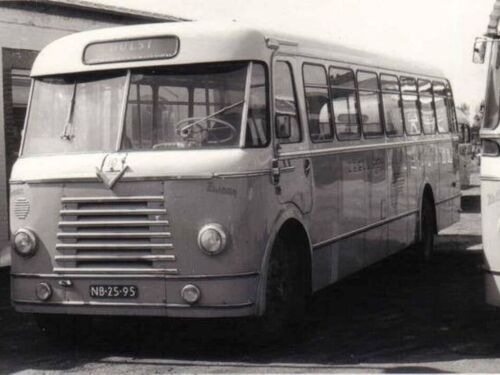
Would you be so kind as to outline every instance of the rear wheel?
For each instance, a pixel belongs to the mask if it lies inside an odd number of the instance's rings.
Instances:
[[[435,220],[434,208],[431,200],[425,197],[422,205],[421,222],[421,239],[422,253],[423,257],[426,261],[431,260],[434,249]]]

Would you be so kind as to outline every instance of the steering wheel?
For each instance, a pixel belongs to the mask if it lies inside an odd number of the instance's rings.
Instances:
[[[207,133],[205,144],[216,144],[228,142],[235,138],[237,131],[235,127],[227,121],[214,117],[210,118],[198,117],[189,117],[183,119],[175,124],[174,127],[177,134],[187,141],[193,141],[195,137],[204,133]],[[223,138],[219,136],[221,130],[229,130],[229,134]],[[205,126],[201,125],[205,123]],[[209,137],[213,139],[208,139]]]

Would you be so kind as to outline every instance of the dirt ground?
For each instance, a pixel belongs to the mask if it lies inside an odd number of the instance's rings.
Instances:
[[[462,221],[441,233],[436,242],[437,251],[432,262],[426,267],[416,266],[418,247],[411,248],[387,259],[315,295],[303,326],[283,341],[264,345],[241,338],[241,321],[195,322],[184,321],[173,323],[156,319],[102,319],[93,322],[91,335],[58,343],[49,340],[39,331],[31,317],[13,312],[9,300],[9,278],[6,269],[0,275],[0,373],[23,372],[88,372],[105,374],[132,372],[140,374],[194,372],[212,373],[377,372],[397,373],[406,372],[500,372],[500,311],[484,304],[484,288],[481,268],[482,256],[478,186],[464,190]]]

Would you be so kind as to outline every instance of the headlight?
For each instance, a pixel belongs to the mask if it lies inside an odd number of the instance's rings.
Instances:
[[[208,254],[213,255],[217,254],[221,252],[225,249],[227,241],[227,236],[224,230],[221,225],[217,224],[208,224],[201,228],[198,235],[198,244],[200,248]]]
[[[35,234],[31,231],[27,229],[19,229],[14,236],[14,248],[18,254],[25,257],[32,256],[35,252],[37,247],[37,243]]]

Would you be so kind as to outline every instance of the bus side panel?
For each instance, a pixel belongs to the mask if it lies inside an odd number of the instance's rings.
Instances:
[[[417,223],[420,207],[419,209],[421,189],[421,185],[424,180],[423,163],[421,157],[419,146],[412,146],[407,148],[408,179],[408,196],[409,200],[408,205],[408,210],[414,212],[408,216],[408,237],[409,243],[416,241],[418,233],[417,230]]]
[[[367,201],[365,193],[367,162],[363,154],[357,153],[349,153],[344,155],[340,155],[338,159],[340,163],[339,168],[342,172],[341,182],[342,184],[340,202],[339,220],[337,223],[338,233],[342,234],[360,229],[367,224]],[[362,268],[364,264],[364,244],[365,234],[361,233],[352,236],[340,241],[339,264],[339,278],[346,276]]]
[[[329,240],[340,233],[337,223],[339,222],[341,177],[337,155],[327,155],[312,158],[313,188],[314,204],[311,216],[311,223],[310,230],[311,240],[313,244]],[[338,256],[338,246],[334,244],[316,249],[313,254],[313,289],[317,290],[328,285],[336,280]]]
[[[408,183],[405,147],[389,148],[387,154],[387,162],[389,201],[388,217],[392,218],[398,215],[404,214],[408,209]],[[407,220],[405,217],[393,221],[388,224],[388,253],[392,254],[405,247],[407,243]]]
[[[369,224],[375,224],[385,219],[387,214],[387,186],[386,163],[386,150],[375,150],[366,152],[368,169],[367,180],[365,185],[365,189],[369,208],[368,214]],[[365,234],[365,266],[371,264],[383,258],[387,255],[387,235],[388,225],[383,225],[374,228]]]

